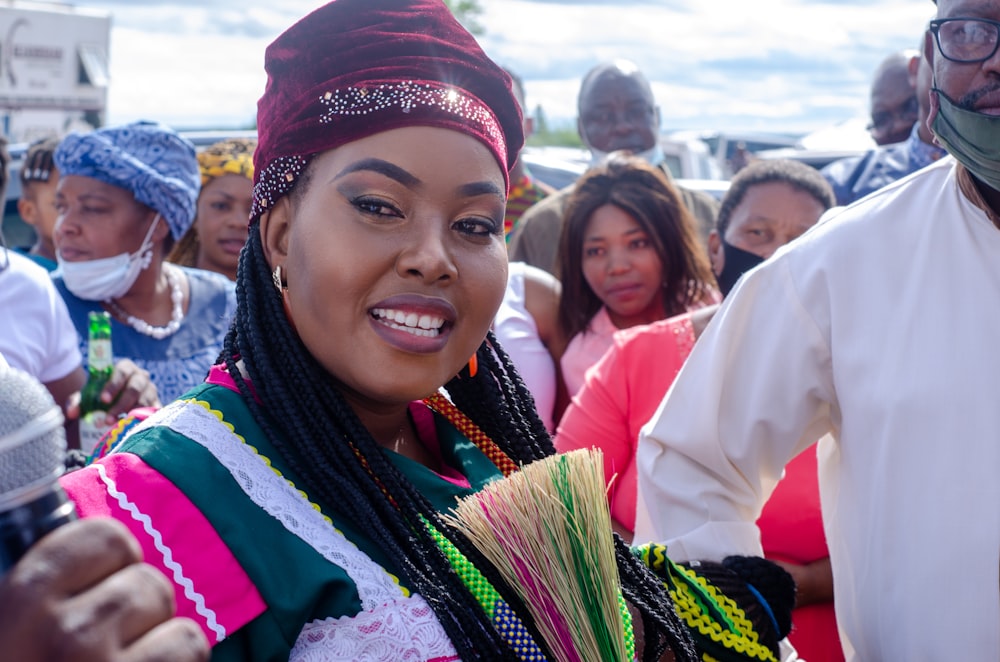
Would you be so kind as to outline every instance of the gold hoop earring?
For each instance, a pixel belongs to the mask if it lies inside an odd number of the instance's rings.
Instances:
[[[275,267],[272,273],[272,281],[282,299],[282,305],[287,320],[293,332],[297,331],[290,308],[289,299],[289,292],[287,284],[282,281],[282,268],[280,265]]]
[[[272,281],[275,287],[279,292],[279,293],[284,291],[288,288],[282,281],[281,273],[283,268],[279,265],[274,268],[274,270],[272,273]]]

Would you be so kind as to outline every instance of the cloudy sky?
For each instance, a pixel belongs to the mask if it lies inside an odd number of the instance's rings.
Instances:
[[[620,57],[634,60],[647,73],[662,111],[664,129],[729,129],[800,133],[866,115],[870,76],[880,60],[891,51],[915,47],[935,5],[926,0],[482,0],[483,47],[496,61],[519,72],[526,82],[528,107],[542,106],[550,122],[570,124],[574,119],[579,78],[595,63]],[[322,0],[117,0],[84,0],[73,3],[110,12],[113,18],[110,64],[109,123],[145,118],[157,119],[181,128],[235,128],[253,123],[256,100],[264,87],[263,52],[266,45],[285,28],[320,4]]]

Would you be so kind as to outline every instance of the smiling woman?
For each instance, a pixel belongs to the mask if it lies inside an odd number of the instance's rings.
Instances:
[[[506,285],[506,251],[502,240],[505,185],[503,172],[489,148],[470,135],[432,126],[411,126],[370,135],[316,157],[291,197],[283,198],[260,220],[264,251],[270,264],[282,268],[288,310],[300,338],[312,356],[339,380],[349,401],[356,400],[362,421],[386,444],[394,439],[406,419],[392,418],[386,424],[380,411],[368,412],[361,401],[391,399],[402,405],[424,397],[453,377],[482,344]],[[351,306],[331,305],[330,296],[352,302]],[[407,452],[417,452],[420,444],[408,444]],[[330,343],[330,337],[343,338],[346,342]]]
[[[152,522],[156,537],[132,524],[149,560],[176,584],[178,612],[197,620],[214,644],[214,660],[555,660],[516,591],[444,516],[462,498],[554,452],[551,441],[507,355],[489,331],[507,284],[507,263],[503,224],[509,172],[523,141],[520,114],[507,77],[437,0],[335,0],[296,23],[269,47],[265,61],[269,81],[259,106],[253,209],[236,281],[238,308],[221,356],[203,384],[144,422],[109,455],[64,481],[82,513]],[[691,634],[680,622],[666,585],[608,529],[621,578],[619,618],[629,646],[654,661],[666,650],[679,661],[697,659]],[[772,645],[783,633],[765,619],[731,635],[769,660],[774,646],[756,644],[757,627]],[[774,610],[788,611],[792,580],[778,571],[775,594]],[[765,611],[751,595],[743,621]],[[698,603],[727,610],[707,593]],[[666,577],[688,586],[679,571]]]

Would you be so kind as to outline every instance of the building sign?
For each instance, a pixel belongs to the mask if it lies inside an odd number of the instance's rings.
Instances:
[[[103,111],[106,105],[108,80],[108,48],[110,40],[110,19],[108,15],[88,12],[69,6],[46,10],[0,7],[0,110],[29,110]]]

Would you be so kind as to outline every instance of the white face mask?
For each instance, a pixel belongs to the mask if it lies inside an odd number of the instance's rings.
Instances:
[[[129,291],[142,271],[148,267],[152,258],[152,234],[161,216],[157,213],[140,247],[134,254],[126,252],[112,257],[74,262],[63,261],[57,250],[58,269],[68,290],[81,299],[91,301],[103,301],[120,297]]]
[[[634,153],[633,155],[646,161],[649,165],[658,166],[664,161],[665,155],[661,146],[657,144],[648,150]],[[597,150],[591,148],[591,167],[603,164],[607,159],[610,153]]]

